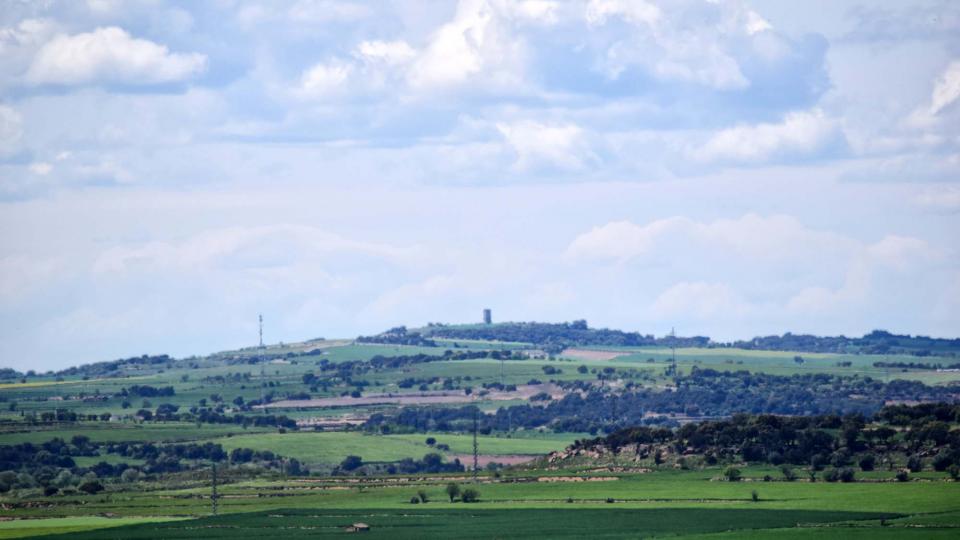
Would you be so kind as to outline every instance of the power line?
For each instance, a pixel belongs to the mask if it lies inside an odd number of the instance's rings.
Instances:
[[[217,469],[216,464],[214,461],[212,464],[212,492],[211,497],[212,509],[212,513],[215,517],[218,512],[218,503],[217,480]]]
[[[474,408],[473,425],[473,482],[478,484],[478,441],[477,437],[478,425],[478,408]]]
[[[263,319],[262,314],[258,314],[259,328],[258,360],[260,365],[260,402],[261,410],[264,415],[267,413],[264,393],[264,385],[266,384],[265,365],[265,361],[263,352],[264,348],[263,339]]]

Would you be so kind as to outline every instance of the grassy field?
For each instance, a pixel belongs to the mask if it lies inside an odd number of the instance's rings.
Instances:
[[[488,477],[478,486],[481,501],[470,505],[448,502],[443,489],[449,478],[424,477],[419,480],[327,479],[249,482],[222,486],[221,517],[207,519],[209,489],[200,487],[154,492],[128,492],[52,501],[52,506],[0,511],[0,515],[41,518],[80,513],[91,517],[107,513],[139,519],[194,515],[201,519],[164,524],[144,524],[99,530],[71,538],[193,538],[199,536],[240,538],[285,535],[305,537],[343,534],[343,527],[358,520],[372,525],[374,536],[478,538],[528,537],[598,537],[621,538],[702,535],[720,538],[748,537],[757,538],[823,536],[841,538],[868,531],[883,537],[935,538],[956,536],[960,529],[960,482],[937,481],[829,483],[760,481],[765,469],[745,469],[747,481],[736,483],[717,481],[721,470],[684,471],[664,470],[646,474],[624,473],[607,474],[608,481],[539,482],[536,472],[508,473],[498,480]],[[563,480],[597,478],[596,473],[558,473]],[[431,502],[412,506],[408,499],[422,489]],[[42,520],[30,522],[36,534],[43,534]],[[460,480],[466,488],[470,478],[464,474]],[[51,532],[62,522],[53,519]]]
[[[269,450],[287,457],[292,457],[311,465],[335,465],[349,455],[358,455],[368,462],[390,462],[409,457],[417,459],[430,452],[445,454],[466,454],[472,452],[472,439],[471,435],[440,433],[379,436],[356,432],[270,433],[242,435],[213,440],[228,451],[234,448],[249,448],[257,450]],[[481,454],[505,455],[520,454],[532,455],[543,454],[562,449],[578,438],[579,434],[543,434],[514,437],[479,436],[478,441]],[[425,443],[426,437],[435,437],[438,443],[449,444],[450,452],[440,452]]]

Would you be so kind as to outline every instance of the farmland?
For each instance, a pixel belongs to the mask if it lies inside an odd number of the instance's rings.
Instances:
[[[45,374],[22,374],[0,382],[0,537],[143,538],[244,537],[337,535],[354,522],[367,523],[374,537],[603,537],[674,536],[706,538],[748,537],[948,537],[960,530],[960,495],[955,402],[960,373],[932,366],[954,362],[950,357],[919,360],[913,355],[789,351],[710,347],[576,345],[549,354],[536,342],[439,337],[415,345],[328,340],[249,348],[184,359],[139,357]],[[797,425],[758,437],[731,428],[755,425],[761,431],[788,421]],[[218,516],[211,516],[214,463],[218,469]],[[445,489],[452,483],[477,495],[450,499]],[[896,408],[892,403],[945,402],[938,407]],[[471,472],[475,436],[481,471]],[[726,425],[724,419],[741,412],[755,413]],[[792,415],[774,423],[768,413]],[[721,430],[729,441],[708,434]]]

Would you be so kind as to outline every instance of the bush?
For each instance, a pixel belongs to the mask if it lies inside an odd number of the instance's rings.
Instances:
[[[823,479],[828,482],[837,482],[840,478],[840,474],[839,470],[835,468],[831,468],[823,473]]]
[[[349,455],[340,463],[340,468],[346,471],[350,471],[354,470],[358,468],[363,464],[361,456]]]
[[[95,480],[89,480],[80,484],[78,488],[81,491],[88,494],[94,494],[104,490],[103,485],[99,481]]]
[[[839,470],[839,478],[841,482],[848,483],[855,481],[855,471],[849,467],[845,467]]]
[[[897,472],[895,477],[898,482],[905,482],[909,480],[909,475],[908,471],[904,470],[901,470]]]
[[[432,446],[436,444],[437,440],[433,437],[427,437],[425,441],[425,442],[428,446]]]
[[[121,481],[128,483],[132,483],[136,482],[140,479],[141,475],[140,471],[136,469],[132,468],[128,468],[121,473]]]
[[[461,497],[461,501],[465,503],[478,502],[480,495],[478,490],[471,488],[463,490]]]
[[[741,471],[737,468],[731,466],[726,468],[723,473],[727,480],[731,482],[737,482],[741,480],[742,476]]]
[[[423,490],[419,490],[417,493],[417,496],[422,503],[427,503],[428,501],[428,497],[427,493]]]
[[[612,498],[607,498],[606,501],[606,503],[611,504],[615,502],[616,501]]]
[[[780,470],[785,480],[791,482],[796,480],[797,476],[795,472],[791,467],[787,466],[782,466]]]
[[[932,465],[935,471],[942,472],[947,470],[953,464],[953,460],[951,455],[946,452],[942,452],[933,458]]]
[[[460,495],[460,488],[458,484],[454,483],[451,483],[446,486],[445,490],[448,496],[451,503],[456,499],[456,497]]]
[[[755,490],[754,489],[751,493],[751,498],[753,502],[758,502],[759,500],[759,495],[757,491]]]
[[[873,471],[875,467],[876,457],[872,454],[866,454],[860,458],[859,463],[858,463],[862,471]]]
[[[410,504],[419,504],[420,502],[420,500],[418,496],[414,496],[410,498]]]
[[[917,455],[913,455],[908,459],[907,463],[907,467],[909,471],[914,473],[923,471],[923,466],[922,459]]]
[[[952,465],[946,470],[950,476],[954,481],[958,481],[960,478],[960,466],[956,465]]]

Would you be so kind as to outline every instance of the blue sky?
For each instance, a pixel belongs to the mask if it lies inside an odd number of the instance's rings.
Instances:
[[[866,2],[574,1],[350,2],[333,0],[166,2],[161,1],[2,1],[0,8],[0,365],[41,370],[144,353],[199,354],[254,343],[257,313],[264,313],[268,341],[359,335],[399,324],[476,321],[487,306],[498,320],[573,320],[661,335],[670,331],[731,339],[788,331],[852,335],[875,329],[957,337],[960,319],[960,4],[953,2]]]

